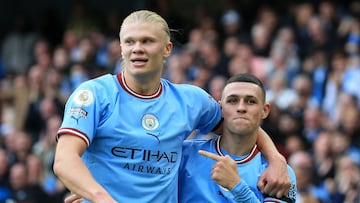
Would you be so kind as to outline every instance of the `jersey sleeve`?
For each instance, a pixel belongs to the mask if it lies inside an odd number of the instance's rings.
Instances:
[[[242,179],[230,192],[232,193],[234,197],[234,201],[240,203],[244,202],[251,203],[260,203],[261,201],[256,197],[255,193],[251,190],[246,182]]]
[[[202,89],[201,89],[197,87],[198,91],[196,93],[196,97],[195,95],[196,101],[194,101],[194,105],[196,105],[201,109],[198,109],[199,116],[198,117],[196,129],[198,129],[202,134],[206,134],[210,132],[218,125],[221,120],[221,110],[220,106],[217,101],[214,100],[212,96]]]
[[[65,134],[69,134],[81,138],[88,146],[93,138],[97,127],[99,125],[101,112],[102,112],[102,107],[101,105],[103,97],[106,92],[103,91],[96,86],[94,81],[88,81],[81,84],[70,96],[66,103],[64,112],[63,121],[59,130],[57,134],[56,140],[58,140],[61,135]]]
[[[235,202],[239,202],[257,203],[261,202],[257,197],[254,192],[250,189],[246,182],[242,179],[230,192],[233,194]],[[288,166],[288,172],[290,176],[291,182],[291,186],[288,195],[284,197],[280,198],[273,197],[265,195],[264,196],[263,202],[285,203],[295,203],[296,201],[296,177],[294,172],[291,167]]]

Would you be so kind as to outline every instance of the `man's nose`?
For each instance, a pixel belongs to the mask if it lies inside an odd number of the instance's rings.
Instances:
[[[141,52],[141,54],[144,50],[142,46],[141,42],[136,42],[133,47],[133,53],[137,53]]]
[[[242,112],[246,111],[246,107],[245,102],[244,100],[240,100],[237,106],[237,110],[238,112]]]

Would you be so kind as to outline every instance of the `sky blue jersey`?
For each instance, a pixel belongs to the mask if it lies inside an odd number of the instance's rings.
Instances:
[[[184,203],[220,203],[239,202],[243,203],[268,202],[278,203],[287,202],[295,202],[296,192],[296,179],[295,174],[292,169],[288,166],[288,170],[291,180],[291,188],[288,196],[281,199],[265,196],[257,187],[257,183],[259,178],[263,172],[269,165],[258,149],[256,145],[248,155],[239,157],[227,153],[227,152],[220,148],[220,137],[209,140],[188,140],[184,142],[183,149],[183,156],[180,167],[179,174],[179,202]],[[222,187],[211,179],[211,170],[216,161],[198,154],[199,149],[214,153],[223,156],[228,155],[238,163],[238,171],[242,180],[230,191]]]
[[[69,134],[81,138],[88,146],[82,158],[95,179],[99,183],[119,202],[177,202],[178,170],[182,154],[182,143],[192,130],[197,129],[206,133],[212,130],[221,121],[221,110],[216,101],[200,88],[184,84],[173,84],[161,78],[161,84],[157,92],[152,95],[141,95],[134,92],[128,87],[122,74],[114,75],[108,74],[86,82],[80,85],[69,98],[66,105],[63,122],[58,132],[57,140],[63,134]]]

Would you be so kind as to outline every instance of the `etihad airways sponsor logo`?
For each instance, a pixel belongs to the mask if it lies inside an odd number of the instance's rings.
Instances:
[[[127,170],[136,172],[140,173],[157,174],[170,174],[172,169],[175,165],[178,159],[178,152],[172,151],[168,151],[152,150],[136,148],[124,147],[117,146],[112,148],[111,153],[116,157],[124,159],[124,162],[121,167]],[[130,163],[129,159],[139,161],[139,163]]]
[[[170,163],[176,163],[176,162],[178,158],[178,152],[174,151],[170,151],[166,152],[167,151],[151,150],[138,148],[124,147],[117,146],[112,148],[111,152],[114,156],[127,159],[140,159],[143,161],[159,162],[164,161]]]

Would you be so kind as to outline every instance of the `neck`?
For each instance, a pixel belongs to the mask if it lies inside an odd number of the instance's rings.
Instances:
[[[229,153],[238,156],[243,156],[249,154],[253,148],[256,143],[256,139],[257,139],[256,135],[235,135],[231,133],[227,133],[223,132],[225,133],[221,136],[220,144],[221,148],[228,152]]]
[[[128,73],[129,72],[125,71],[123,72],[122,72],[126,85],[133,91],[139,94],[146,95],[151,95],[157,93],[160,87],[160,77],[155,76],[151,77],[144,76],[140,75],[138,76],[137,74],[136,76]]]

